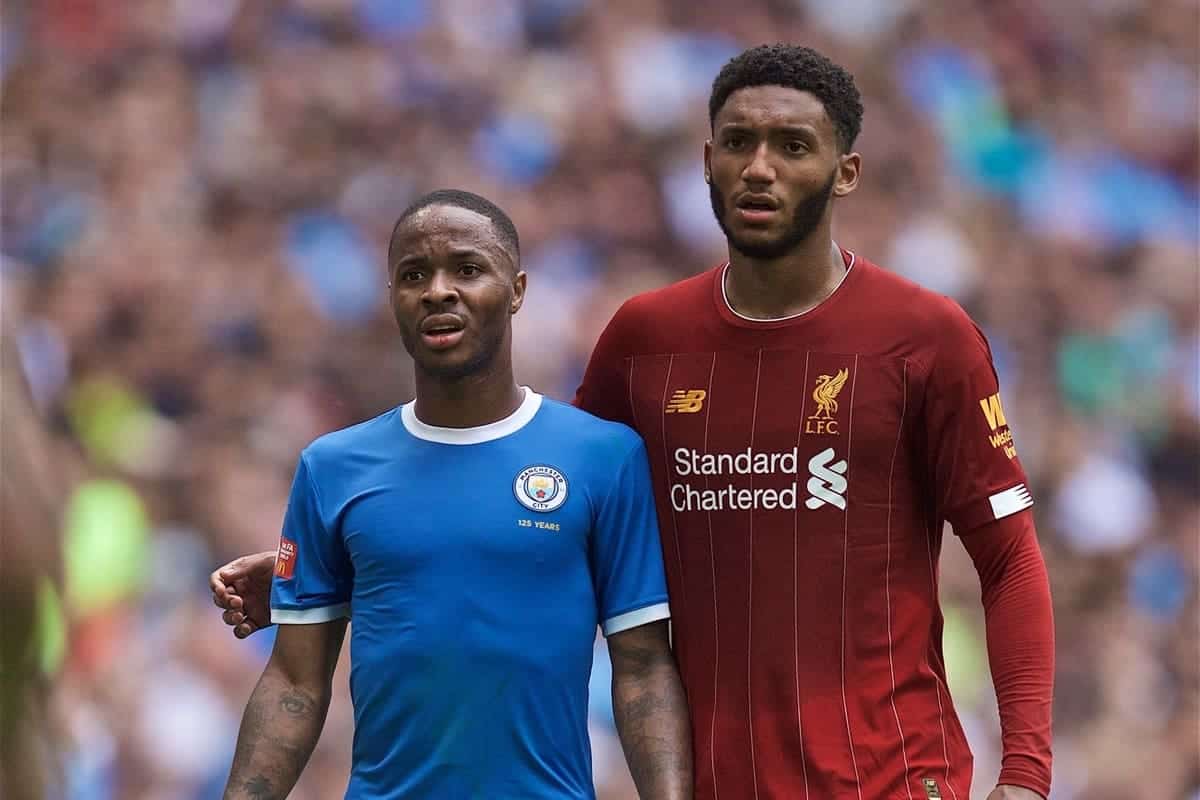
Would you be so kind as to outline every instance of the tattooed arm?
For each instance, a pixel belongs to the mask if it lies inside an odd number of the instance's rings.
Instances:
[[[330,702],[333,673],[345,634],[346,619],[324,623],[280,625],[272,655],[247,705],[242,721],[231,771],[223,800],[284,800],[295,785],[319,738]]]
[[[639,796],[645,800],[691,800],[693,789],[692,751],[689,715],[685,696],[675,661],[669,645],[668,624],[666,620],[647,624],[610,635],[608,641],[613,670],[612,694],[616,726]]]

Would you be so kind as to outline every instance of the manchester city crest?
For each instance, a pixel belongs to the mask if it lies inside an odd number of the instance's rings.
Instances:
[[[519,473],[514,483],[514,493],[519,502],[530,510],[541,512],[551,512],[562,506],[567,497],[567,481],[561,472],[547,465],[534,465],[526,468]]]

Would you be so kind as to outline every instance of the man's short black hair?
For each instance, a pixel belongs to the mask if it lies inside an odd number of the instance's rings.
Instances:
[[[852,75],[845,69],[811,48],[780,43],[754,47],[744,51],[725,64],[714,81],[709,101],[710,125],[715,124],[715,118],[732,93],[742,88],[771,85],[810,92],[820,100],[833,124],[842,152],[849,152],[861,129],[863,105]]]
[[[407,220],[423,209],[435,206],[449,206],[461,208],[477,213],[490,219],[502,245],[509,250],[515,268],[519,263],[519,238],[516,227],[507,214],[495,204],[483,197],[467,191],[454,189],[439,189],[423,195],[406,208],[401,214],[394,227],[389,241],[388,256],[389,266],[392,261],[392,248],[398,231]]]

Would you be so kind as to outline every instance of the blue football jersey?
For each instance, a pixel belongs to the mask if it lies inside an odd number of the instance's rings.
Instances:
[[[355,732],[348,798],[488,798],[594,798],[587,727],[588,687],[596,626],[607,635],[670,616],[646,450],[636,432],[525,390],[525,400],[513,416],[489,425],[464,429],[437,428],[420,422],[411,402],[364,423],[318,438],[301,455],[287,511],[271,597],[272,622],[305,625],[349,616]]]

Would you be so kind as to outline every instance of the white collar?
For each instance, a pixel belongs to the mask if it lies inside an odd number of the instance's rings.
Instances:
[[[519,407],[510,415],[500,420],[476,427],[456,428],[434,426],[423,422],[417,418],[415,410],[415,400],[401,406],[401,419],[407,431],[415,437],[427,441],[452,445],[470,445],[482,443],[505,437],[518,431],[531,421],[539,409],[542,401],[542,396],[527,387],[520,387],[524,393],[524,398]]]

